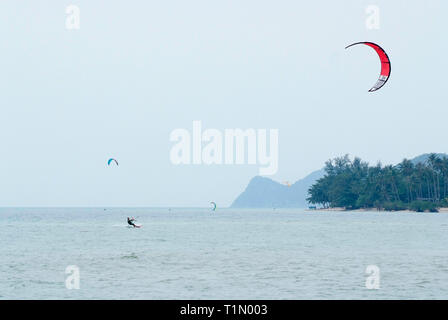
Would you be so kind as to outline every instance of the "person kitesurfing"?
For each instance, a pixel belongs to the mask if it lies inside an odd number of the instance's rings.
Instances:
[[[133,228],[137,228],[140,227],[134,224],[136,223],[133,223],[137,220],[133,217],[127,217],[127,222],[129,225],[135,227]]]

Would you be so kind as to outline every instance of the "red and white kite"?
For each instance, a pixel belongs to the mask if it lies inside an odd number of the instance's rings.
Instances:
[[[374,43],[370,42],[358,42],[350,45],[346,47],[346,49],[350,47],[355,45],[362,44],[369,46],[374,49],[377,53],[380,59],[381,63],[381,70],[379,78],[375,84],[369,91],[370,92],[376,91],[382,87],[386,83],[390,76],[391,70],[391,65],[390,60],[386,52],[378,45]]]

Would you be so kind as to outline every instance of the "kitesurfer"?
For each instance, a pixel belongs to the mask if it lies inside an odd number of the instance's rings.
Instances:
[[[135,228],[137,227],[134,223],[135,219],[133,217],[129,218],[131,217],[127,217],[127,223]]]

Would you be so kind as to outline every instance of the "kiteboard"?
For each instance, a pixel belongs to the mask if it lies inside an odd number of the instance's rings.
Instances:
[[[141,225],[135,225],[135,227],[130,225],[127,225],[127,228],[133,228],[131,229],[136,228],[140,228],[143,226]]]

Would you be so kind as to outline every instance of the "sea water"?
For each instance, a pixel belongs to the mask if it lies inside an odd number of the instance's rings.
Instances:
[[[448,299],[448,213],[377,212],[323,212],[298,209],[218,209],[214,212],[209,209],[155,208],[0,208],[0,299]],[[79,289],[68,286],[67,279],[72,275],[65,271],[69,265],[79,269]],[[365,284],[372,275],[365,272],[369,265],[378,269],[376,290]],[[127,227],[127,216],[134,216],[143,227],[138,229]]]

